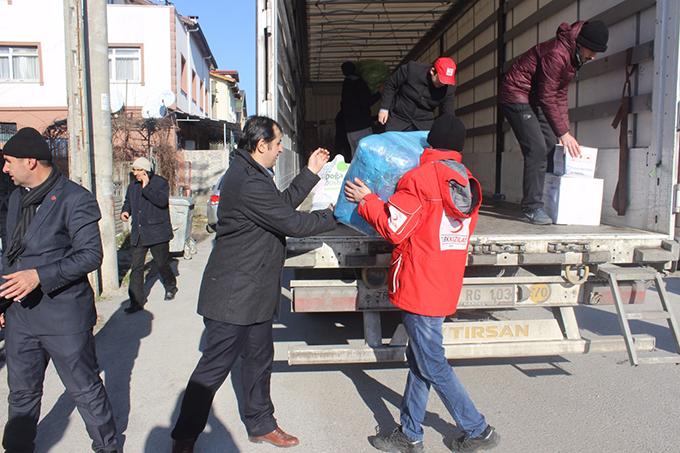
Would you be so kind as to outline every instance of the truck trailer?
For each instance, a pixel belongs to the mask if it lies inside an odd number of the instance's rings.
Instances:
[[[380,60],[393,69],[410,60],[432,63],[439,56],[451,56],[457,63],[456,113],[468,130],[463,160],[485,189],[485,200],[475,232],[470,241],[468,265],[456,316],[444,324],[445,350],[449,358],[537,356],[627,350],[631,364],[680,362],[680,351],[656,351],[653,336],[631,334],[629,319],[665,321],[677,342],[680,331],[669,305],[662,277],[676,270],[679,255],[677,214],[680,210],[678,177],[680,73],[680,1],[676,0],[386,0],[378,2],[351,0],[257,0],[257,112],[273,118],[283,126],[285,150],[276,165],[276,184],[284,189],[318,145],[332,149],[343,76],[339,67],[343,61]],[[599,148],[596,177],[604,180],[601,222],[600,226],[534,225],[520,221],[517,206],[522,194],[522,156],[517,141],[497,106],[498,84],[514,59],[531,47],[554,36],[559,23],[601,19],[610,28],[609,50],[582,68],[568,90],[571,130],[581,144]],[[290,364],[403,361],[407,339],[402,325],[383,339],[380,314],[394,309],[387,297],[386,280],[392,246],[381,238],[365,236],[343,225],[326,234],[303,239],[289,238],[286,265],[295,275],[289,286],[292,312],[362,312],[365,338],[361,345],[311,346],[290,348]],[[580,304],[615,304],[622,335],[588,337],[581,332],[573,309]],[[624,185],[625,214],[611,206],[617,184]],[[657,291],[661,306],[642,303],[650,287]],[[626,121],[612,122],[622,108]]]

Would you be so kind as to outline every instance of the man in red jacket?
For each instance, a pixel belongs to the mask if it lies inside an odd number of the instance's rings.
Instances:
[[[558,140],[573,157],[580,156],[579,144],[570,132],[568,112],[568,87],[581,65],[595,58],[597,53],[607,51],[608,29],[602,21],[572,23],[562,23],[557,30],[556,37],[535,46],[520,56],[505,75],[499,94],[500,106],[518,141],[524,158],[523,195],[521,203],[524,220],[534,224],[552,224],[552,220],[543,209],[543,188],[546,169],[552,168],[547,159]]]
[[[444,352],[442,330],[443,319],[456,311],[465,269],[469,239],[476,225],[481,198],[481,186],[461,162],[465,131],[462,122],[451,114],[444,114],[434,121],[427,142],[433,147],[425,149],[420,160],[420,166],[408,172],[401,178],[393,195],[385,203],[358,178],[346,184],[345,193],[348,200],[359,203],[357,212],[385,238],[395,245],[389,274],[388,291],[391,302],[402,310],[403,323],[410,339],[406,352],[410,369],[401,408],[401,426],[389,434],[372,438],[372,446],[383,451],[424,452],[422,423],[424,419],[430,386],[434,388],[464,435],[453,443],[452,450],[465,452],[491,448],[498,443],[499,436],[477,409],[448,363]]]

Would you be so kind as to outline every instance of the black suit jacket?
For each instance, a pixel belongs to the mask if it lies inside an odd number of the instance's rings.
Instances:
[[[390,130],[429,130],[433,122],[435,108],[440,108],[439,114],[449,113],[455,114],[454,104],[455,86],[447,85],[437,88],[432,83],[430,73],[431,65],[412,61],[399,67],[388,79],[384,85],[381,108],[389,110]]]
[[[215,243],[203,275],[198,302],[198,313],[210,319],[241,325],[247,325],[266,321],[272,318],[280,298],[281,286],[281,273],[285,258],[286,236],[301,237],[316,234],[333,229],[336,224],[331,209],[309,212],[302,212],[295,210],[319,180],[318,176],[305,167],[284,192],[278,190],[270,173],[251,158],[249,152],[238,150],[222,180]]]
[[[128,186],[122,212],[128,212],[131,216],[131,235],[130,239],[133,246],[150,246],[170,241],[173,237],[169,211],[169,186],[166,179],[149,172],[150,179],[146,187],[142,188],[141,182],[135,180]]]
[[[97,202],[92,193],[61,175],[55,186],[45,197],[38,209],[24,237],[25,249],[12,266],[8,265],[3,253],[3,271],[7,274],[26,269],[37,269],[40,285],[20,303],[13,303],[6,312],[8,324],[18,319],[30,327],[32,333],[36,335],[66,335],[82,332],[92,328],[96,320],[94,297],[87,275],[101,265],[103,253],[98,222],[101,216]],[[16,189],[10,196],[6,231],[13,232],[20,214],[20,189]]]

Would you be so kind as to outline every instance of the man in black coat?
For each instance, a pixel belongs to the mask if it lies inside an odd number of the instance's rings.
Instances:
[[[346,61],[341,65],[341,69],[345,77],[342,87],[341,100],[341,108],[345,125],[345,129],[350,146],[352,158],[354,156],[358,142],[364,137],[372,134],[373,119],[371,115],[371,106],[380,99],[380,93],[371,93],[367,84],[356,71],[356,65],[350,61]]]
[[[331,208],[308,213],[295,210],[319,180],[318,173],[330,156],[326,149],[318,149],[310,156],[308,164],[283,192],[278,190],[273,180],[271,170],[283,148],[281,144],[282,134],[280,126],[271,118],[254,116],[246,122],[236,155],[223,178],[214,246],[203,275],[198,302],[198,313],[204,317],[206,342],[202,356],[188,383],[177,422],[172,433],[174,453],[193,453],[193,444],[205,427],[214,395],[226,378],[237,358],[242,357],[243,410],[241,415],[251,442],[266,442],[279,447],[290,447],[298,444],[298,439],[281,431],[273,415],[274,409],[270,396],[270,379],[274,352],[272,328],[272,320],[280,299],[282,270],[285,258],[287,236],[299,237],[312,235],[333,229],[336,225]]]
[[[434,119],[433,113],[438,106],[440,114],[448,113],[455,114],[454,104],[456,63],[449,57],[440,57],[431,65],[413,61],[399,67],[385,82],[382,97],[382,103],[377,120],[386,126],[386,131],[403,131],[430,130]]]
[[[4,315],[0,315],[0,325],[5,324],[5,336],[9,392],[9,414],[4,432],[3,446],[7,452],[33,452],[46,367],[51,359],[68,394],[72,396],[83,419],[95,452],[112,452],[117,450],[116,430],[112,410],[99,374],[92,330],[96,320],[94,297],[87,275],[100,266],[103,254],[98,223],[101,216],[95,197],[88,191],[61,175],[51,164],[51,155],[47,143],[34,128],[23,128],[8,141],[4,149],[5,161],[3,169],[19,187],[10,196],[7,221],[8,243],[3,254],[3,283],[0,287],[0,297],[13,301]]]
[[[125,313],[133,313],[143,309],[146,299],[144,288],[144,267],[147,251],[151,251],[152,256],[158,268],[161,279],[165,289],[165,300],[172,300],[177,292],[176,278],[170,266],[169,242],[173,237],[172,229],[169,212],[169,186],[167,180],[151,172],[151,164],[148,159],[141,157],[133,161],[132,168],[135,179],[128,187],[121,214],[121,220],[127,221],[132,217],[132,224],[130,240],[132,256],[129,287],[130,306],[125,309]]]

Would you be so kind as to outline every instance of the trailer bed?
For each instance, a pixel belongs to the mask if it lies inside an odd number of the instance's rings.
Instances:
[[[507,203],[483,205],[475,232],[470,241],[470,265],[524,265],[621,263],[641,262],[635,250],[658,250],[652,261],[659,262],[669,260],[671,253],[668,235],[633,228],[607,225],[589,226],[552,225],[545,226],[531,224],[521,220],[518,206]],[[289,238],[287,267],[311,267],[322,268],[345,267],[378,267],[386,265],[391,246],[380,237],[369,237],[345,225],[339,225],[333,230],[313,237],[303,238]],[[646,256],[651,257],[649,251]]]

